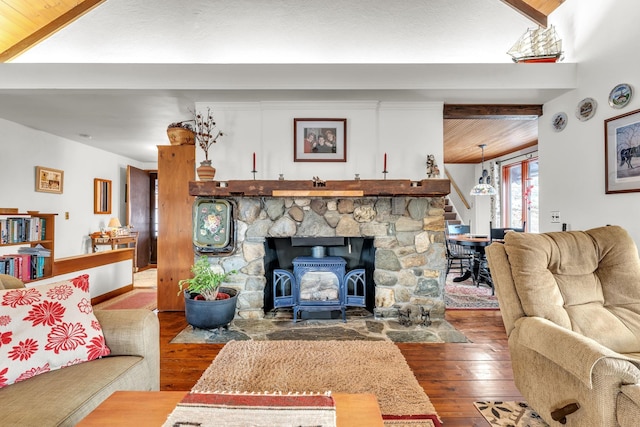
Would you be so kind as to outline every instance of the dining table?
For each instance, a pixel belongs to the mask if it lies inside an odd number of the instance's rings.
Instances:
[[[467,247],[474,251],[477,256],[474,257],[473,267],[473,271],[469,269],[464,272],[462,276],[457,277],[452,280],[455,282],[460,282],[472,277],[477,279],[481,263],[484,259],[485,255],[485,247],[489,245],[492,242],[488,235],[470,234],[458,234],[456,235],[449,235],[448,239],[451,243]]]

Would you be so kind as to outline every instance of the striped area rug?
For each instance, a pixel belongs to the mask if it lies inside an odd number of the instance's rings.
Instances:
[[[234,427],[245,426],[258,427],[293,426],[336,427],[336,405],[330,394],[283,394],[229,393],[189,393],[177,406],[162,427],[189,426],[212,427]]]

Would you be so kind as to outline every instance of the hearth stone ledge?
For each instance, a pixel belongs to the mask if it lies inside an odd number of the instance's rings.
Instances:
[[[444,240],[444,197],[387,197],[379,196],[355,198],[271,197],[223,197],[235,204],[236,242],[232,255],[210,257],[211,262],[222,265],[225,271],[236,270],[238,274],[233,275],[225,285],[239,289],[237,316],[243,319],[264,319],[264,291],[266,284],[264,259],[265,253],[264,243],[267,237],[373,237],[376,250],[374,275],[375,289],[375,302],[374,315],[378,318],[397,318],[399,309],[409,307],[416,315],[421,312],[420,307],[429,310],[431,319],[444,318],[444,287],[446,267],[446,254]]]

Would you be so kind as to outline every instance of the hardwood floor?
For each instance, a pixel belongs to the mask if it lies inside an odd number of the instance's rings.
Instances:
[[[499,310],[452,310],[446,312],[446,320],[467,336],[471,343],[418,344],[397,344],[417,378],[432,402],[446,427],[471,426],[488,426],[472,404],[479,400],[523,400],[514,384],[505,331]],[[161,386],[161,390],[189,390],[209,365],[223,345],[219,344],[168,344],[186,325],[183,312],[160,312]]]

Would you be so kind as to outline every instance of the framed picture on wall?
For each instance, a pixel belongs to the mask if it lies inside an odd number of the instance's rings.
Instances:
[[[64,171],[40,166],[36,166],[36,187],[35,191],[62,194],[63,192],[63,183]]]
[[[605,120],[605,166],[606,194],[632,192],[640,192],[640,109]]]
[[[294,118],[294,162],[346,162],[347,140],[347,132],[346,119],[326,118]]]
[[[111,214],[112,181],[98,178],[94,178],[94,214]]]

